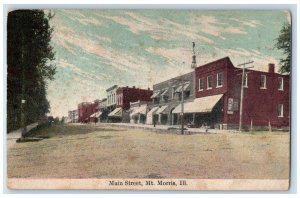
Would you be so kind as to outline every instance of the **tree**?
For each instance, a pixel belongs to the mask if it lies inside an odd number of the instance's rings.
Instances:
[[[287,24],[284,24],[280,32],[280,34],[276,40],[277,41],[275,45],[276,48],[283,51],[285,58],[280,59],[280,63],[281,67],[279,71],[281,73],[288,73],[290,72],[291,62],[291,55],[292,51],[291,49],[292,45],[291,34],[291,25],[286,23]]]
[[[53,16],[50,11],[47,15],[41,10],[16,10],[8,13],[7,30],[7,121],[8,131],[18,128],[22,126],[21,119],[21,114],[24,113],[25,120],[25,124],[35,122],[49,111],[50,106],[46,96],[47,80],[53,80],[56,71],[56,67],[50,63],[54,58],[54,52],[50,43],[53,30],[49,25],[49,21]],[[21,101],[23,100],[27,101],[22,106]]]

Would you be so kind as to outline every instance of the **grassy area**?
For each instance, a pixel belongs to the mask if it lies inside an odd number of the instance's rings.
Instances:
[[[33,137],[45,137],[42,141],[17,143],[8,153],[8,161],[7,165],[8,177],[53,178],[198,178],[210,178],[215,179],[220,178],[261,179],[266,178],[287,179],[289,175],[289,152],[290,134],[281,132],[233,133],[187,135],[164,134],[134,129],[113,128],[103,125],[56,125],[51,127],[38,130],[28,136]]]

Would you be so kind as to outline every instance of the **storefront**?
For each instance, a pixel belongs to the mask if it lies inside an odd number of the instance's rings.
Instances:
[[[122,118],[122,109],[123,108],[119,107],[113,110],[113,111],[108,114],[108,122],[121,122]]]
[[[193,127],[209,126],[212,128],[214,128],[216,124],[220,124],[222,122],[223,114],[223,104],[222,100],[223,94],[218,94],[220,95],[216,95],[198,98],[191,102],[184,103],[183,107],[184,117],[184,123],[185,125],[189,125]],[[177,121],[176,119],[177,124],[181,123],[182,115],[182,106],[180,103],[172,112],[173,114],[177,114]]]

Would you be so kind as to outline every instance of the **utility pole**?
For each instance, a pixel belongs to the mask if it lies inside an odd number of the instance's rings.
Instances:
[[[254,62],[255,61],[248,61],[250,62],[246,62],[238,65],[236,66],[243,66],[242,71],[242,76],[241,89],[240,104],[240,111],[239,115],[240,113],[239,120],[239,131],[242,131],[242,123],[243,109],[243,105],[244,85],[245,70],[245,66],[248,64],[250,64]],[[252,66],[250,67],[246,67],[249,68],[254,67]]]
[[[183,79],[181,79],[182,90],[181,91],[181,113],[182,117],[181,122],[181,134],[184,135],[184,86]]]

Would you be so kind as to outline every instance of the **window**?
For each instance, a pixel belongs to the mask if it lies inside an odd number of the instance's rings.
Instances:
[[[204,78],[200,78],[199,81],[199,91],[202,91],[204,88]]]
[[[217,76],[217,87],[222,87],[223,85],[223,73],[218,73]]]
[[[246,72],[243,80],[243,87],[248,87],[248,75]]]
[[[277,116],[279,117],[283,117],[283,104],[279,104],[277,108]]]
[[[284,82],[283,84],[283,79],[284,78],[280,77],[278,79],[278,90],[283,90],[283,86]]]
[[[207,79],[207,89],[211,89],[212,87],[212,76],[208,76]]]
[[[260,88],[262,89],[266,89],[266,76],[265,75],[261,75],[260,80]]]

